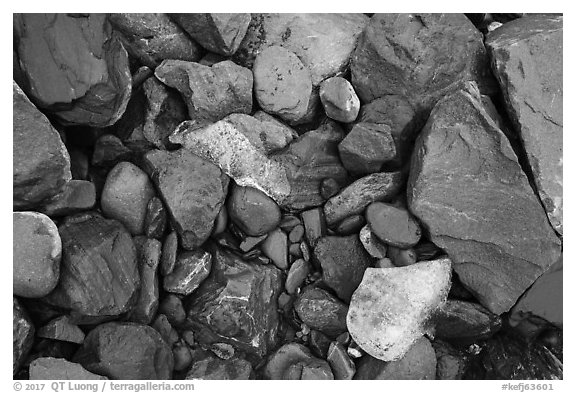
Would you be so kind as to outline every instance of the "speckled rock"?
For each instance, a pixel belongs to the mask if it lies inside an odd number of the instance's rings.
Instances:
[[[161,199],[157,197],[153,197],[148,201],[146,212],[144,224],[144,232],[147,237],[151,238],[162,239],[167,225],[167,213],[161,200]]]
[[[323,333],[330,337],[335,337],[346,331],[346,315],[349,309],[345,304],[323,289],[311,287],[306,287],[295,302],[294,308],[300,318],[306,325]]]
[[[337,76],[322,81],[319,92],[321,101],[327,116],[337,121],[345,123],[350,123],[354,121],[358,115],[360,107],[360,102],[351,84],[344,78]]]
[[[419,242],[422,232],[418,223],[408,210],[392,205],[380,202],[374,202],[366,209],[366,219],[371,230],[380,240],[387,244],[400,248],[407,248],[413,246]]]
[[[242,187],[234,185],[227,202],[228,212],[230,218],[247,236],[260,236],[266,234],[278,226],[281,217],[279,207],[272,199],[262,192],[257,189],[250,187]]]
[[[289,294],[295,294],[297,290],[304,282],[304,281],[310,272],[311,268],[309,263],[303,259],[299,259],[294,261],[290,267],[286,280],[285,285],[286,292]]]
[[[178,255],[174,268],[170,274],[164,276],[163,286],[165,291],[185,296],[189,295],[200,286],[200,285],[209,275],[212,264],[212,257],[210,253],[201,250],[190,252],[185,252]]]
[[[13,296],[13,376],[17,373],[32,347],[34,339],[35,329],[28,314],[22,307],[16,298]]]
[[[71,362],[65,359],[62,359],[50,357],[42,357],[37,359],[36,359],[30,363],[29,372],[30,380],[108,380],[108,378],[103,376],[92,373],[83,368],[80,364]]]
[[[329,365],[326,361],[314,357],[306,347],[300,344],[294,343],[287,343],[270,356],[264,368],[263,374],[266,379],[279,380],[330,380],[335,379]]]
[[[386,245],[381,242],[373,233],[367,224],[360,230],[359,238],[366,251],[370,256],[374,258],[381,259],[386,257],[387,250]]]

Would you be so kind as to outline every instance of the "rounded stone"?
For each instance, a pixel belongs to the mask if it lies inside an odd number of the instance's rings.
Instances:
[[[62,250],[62,243],[56,225],[48,216],[35,212],[13,212],[13,293],[18,296],[30,298],[37,298],[45,296],[55,288],[59,279]]]
[[[417,244],[421,236],[421,229],[418,223],[414,218],[407,210],[388,204],[380,202],[373,202],[367,209],[366,214],[366,218],[372,232],[382,241],[387,244],[400,248],[408,248]]]
[[[281,219],[281,215],[279,207],[272,199],[262,192],[254,188],[234,186],[230,195],[227,206],[230,219],[248,236],[260,236],[265,234],[277,227]]]
[[[144,233],[144,226],[148,203],[152,197],[156,194],[151,181],[146,173],[138,167],[131,163],[127,162],[120,162],[109,172],[102,192],[101,203],[102,211],[107,217],[115,219],[123,223],[132,235],[140,235]]]
[[[345,79],[341,77],[333,77],[325,80],[320,84],[320,98],[327,116],[332,119],[345,123],[350,123],[354,121],[358,115],[360,107],[360,101],[354,90],[353,86]]]
[[[417,256],[416,252],[412,249],[402,249],[395,247],[389,247],[388,252],[388,256],[394,265],[398,267],[407,266],[414,264],[417,260]]]

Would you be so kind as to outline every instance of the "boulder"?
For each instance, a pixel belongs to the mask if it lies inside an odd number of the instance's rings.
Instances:
[[[510,309],[522,293],[551,265],[560,258],[560,242],[549,223],[540,203],[530,186],[506,137],[486,111],[474,84],[470,83],[467,88],[445,97],[435,107],[417,142],[412,160],[407,192],[409,209],[423,224],[435,244],[445,250],[454,264],[454,269],[461,281],[487,309],[498,315]]]
[[[26,310],[21,306],[16,297],[13,297],[13,375],[16,374],[24,362],[28,354],[32,347],[34,340],[35,328]]]
[[[30,363],[29,374],[30,380],[108,380],[108,378],[103,376],[92,373],[88,371],[79,364],[71,362],[65,359],[49,357],[42,357],[36,359]]]

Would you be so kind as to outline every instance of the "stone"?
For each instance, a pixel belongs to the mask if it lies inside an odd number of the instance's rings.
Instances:
[[[375,268],[393,268],[398,266],[394,265],[392,261],[388,258],[384,258],[377,260],[374,265]]]
[[[92,373],[83,368],[80,364],[74,363],[64,359],[49,357],[42,357],[36,359],[30,363],[29,372],[30,380],[108,380],[108,378],[103,376]]]
[[[399,95],[406,98],[419,111],[429,111],[437,100],[468,80],[483,82],[488,76],[488,60],[483,43],[483,36],[463,14],[376,14],[371,19],[359,40],[351,60],[351,80],[357,94],[363,102],[370,102],[377,98],[389,95]]]
[[[311,270],[310,264],[303,259],[298,259],[292,263],[288,272],[285,284],[285,288],[287,293],[292,295],[296,293],[297,290],[304,282]]]
[[[451,261],[445,258],[432,261],[424,261],[411,266],[394,268],[368,268],[360,285],[351,298],[347,320],[348,331],[356,343],[372,357],[388,362],[400,359],[406,354],[414,342],[426,332],[428,320],[445,301],[450,287],[451,269]]]
[[[272,266],[245,262],[232,252],[213,246],[210,251],[212,255],[212,269],[210,275],[187,300],[185,306],[188,315],[187,323],[194,332],[202,331],[202,335],[195,338],[200,342],[206,344],[217,342],[226,342],[247,353],[262,357],[275,346],[279,320],[275,305],[282,286],[280,270]]]
[[[69,316],[63,315],[65,316],[58,317],[52,320],[37,331],[36,336],[49,339],[69,342],[81,345],[84,340],[85,336],[84,332],[75,324],[71,322]]]
[[[332,225],[342,220],[347,217],[358,214],[362,214],[367,206],[376,201],[390,201],[400,190],[404,181],[403,175],[399,172],[385,172],[368,175],[357,180],[343,189],[340,193],[328,200],[324,206],[324,212],[328,225]]]
[[[541,200],[553,228],[562,236],[563,230],[563,70],[562,64],[563,54],[563,16],[529,15],[515,20],[488,34],[486,40],[486,47],[491,57],[492,69],[502,89],[506,110],[521,141]]]
[[[135,305],[131,311],[128,320],[147,325],[151,323],[158,309],[159,297],[158,267],[160,262],[162,243],[156,239],[151,239],[143,237],[143,240],[141,244],[135,241],[137,251],[140,276],[140,290],[138,299]]]
[[[133,154],[131,150],[126,146],[120,138],[112,134],[103,134],[95,141],[91,164],[95,166],[103,167],[108,169],[123,161],[129,161]]]
[[[346,323],[346,315],[348,311],[348,306],[326,291],[320,288],[306,287],[297,299],[294,308],[302,321],[304,323],[311,328],[319,331],[332,338],[334,338],[347,330]]]
[[[144,227],[148,203],[156,194],[152,182],[146,173],[134,164],[127,162],[121,162],[114,167],[108,174],[102,193],[101,202],[102,211],[107,217],[115,219],[123,223],[132,235],[140,235],[144,233],[145,227]]]
[[[258,53],[253,65],[254,84],[254,92],[259,105],[266,112],[277,116],[291,124],[306,123],[312,119],[317,101],[312,98],[312,84],[310,72],[294,53],[280,46],[271,46]]]
[[[321,82],[319,92],[321,102],[328,117],[334,120],[345,123],[350,123],[354,121],[358,115],[360,107],[360,101],[355,92],[351,84],[345,79],[339,76],[335,76],[327,79]]]
[[[309,337],[308,344],[312,352],[319,358],[326,359],[328,355],[328,351],[331,345],[332,341],[327,336],[320,332],[316,330],[311,330]]]
[[[191,119],[202,125],[218,121],[233,113],[240,113],[249,114],[252,110],[252,99],[253,77],[249,69],[239,66],[232,62],[227,60],[208,67],[197,63],[169,59],[164,61],[155,69],[155,76],[163,83],[179,91],[188,107],[188,113]]]
[[[354,379],[359,380],[435,380],[437,364],[435,352],[431,344],[425,337],[421,337],[413,344],[405,355],[399,359],[394,361],[382,361],[370,356],[365,356],[360,362]]]
[[[247,237],[240,243],[239,248],[242,252],[246,252],[250,251],[263,242],[268,236],[268,234],[267,234],[257,237]]]
[[[373,258],[382,259],[386,257],[387,250],[386,245],[376,238],[373,233],[367,224],[360,230],[359,237],[360,241],[364,247],[367,253]]]
[[[301,242],[300,245],[300,249],[302,254],[302,258],[307,262],[310,260],[310,252],[311,254],[309,247],[306,242]]]
[[[365,250],[357,235],[351,235],[346,237],[328,236],[323,238],[318,241],[314,250],[314,256],[322,268],[324,282],[337,294],[339,298],[348,303],[357,287],[361,282],[365,271],[372,263],[370,256]]]
[[[51,292],[57,285],[60,275],[60,266],[62,255],[62,242],[55,223],[44,214],[35,212],[13,212],[13,291],[14,295],[30,298],[40,298]]]
[[[216,218],[213,229],[212,236],[214,236],[218,235],[222,233],[226,230],[228,223],[228,214],[225,205],[223,205],[220,210]]]
[[[299,134],[293,129],[273,116],[261,110],[257,110],[253,115],[253,117],[265,125],[264,130],[266,130],[266,135],[268,143],[265,142],[265,149],[267,144],[271,147],[266,149],[268,152],[279,151],[285,147],[293,140],[298,138]]]
[[[158,197],[152,197],[149,201],[147,205],[144,223],[144,233],[148,238],[162,239],[167,225],[167,215],[162,202]]]
[[[174,371],[182,371],[186,370],[190,367],[192,360],[192,356],[190,350],[187,345],[179,342],[174,345],[172,350],[173,354],[174,362]]]
[[[187,296],[194,292],[209,275],[212,264],[212,257],[210,253],[201,250],[183,252],[178,256],[173,271],[169,274],[164,276],[163,286],[165,291],[185,296]]]
[[[367,207],[366,214],[366,219],[371,230],[380,240],[387,244],[400,248],[408,248],[417,244],[421,237],[422,231],[418,223],[412,215],[405,209],[393,205],[380,202],[374,202]]]
[[[349,357],[345,348],[341,343],[337,342],[332,342],[330,345],[327,356],[327,360],[329,363],[333,372],[335,380],[352,380],[353,377],[356,371],[356,366],[352,359]]]
[[[143,157],[145,167],[161,196],[170,216],[171,222],[180,237],[180,244],[184,249],[192,250],[204,243],[211,234],[214,222],[226,197],[228,186],[228,177],[222,173],[218,167],[184,149],[173,151],[152,150]]]
[[[13,82],[13,203],[14,209],[34,209],[64,191],[66,183],[71,180],[70,163],[70,158],[57,130],[53,128],[49,121],[30,101],[15,82]]]
[[[222,61],[224,61],[228,59],[228,57],[212,52],[207,52],[198,63],[207,66],[211,66]]]
[[[336,195],[340,190],[340,186],[336,180],[332,178],[327,178],[322,180],[321,185],[321,192],[320,190],[321,195],[324,199],[328,199]]]
[[[210,349],[215,355],[224,360],[227,360],[233,357],[235,353],[234,347],[232,345],[225,343],[215,343],[210,346]]]
[[[183,304],[180,298],[176,295],[168,293],[163,298],[159,305],[158,312],[165,315],[171,325],[177,327],[181,326],[185,322],[186,318],[186,312],[184,308]]]
[[[14,26],[15,49],[18,59],[18,64],[24,80],[23,89],[39,107],[55,114],[61,122],[96,127],[105,127],[113,124],[123,115],[131,94],[131,77],[128,61],[128,54],[118,39],[113,36],[105,14],[92,14],[72,15],[62,14],[14,14]]]
[[[436,380],[462,380],[467,366],[467,356],[459,350],[447,343],[437,339],[432,343],[436,356],[437,363],[436,370]]]
[[[306,379],[323,380],[333,380],[334,377],[329,365],[326,361],[315,357],[311,354],[309,349],[302,345],[297,343],[288,343],[281,347],[269,357],[263,371],[263,375],[265,379],[274,380],[302,380]]]
[[[506,137],[482,106],[479,93],[472,83],[467,88],[443,98],[435,107],[417,142],[411,166],[407,195],[409,209],[427,229],[431,241],[446,252],[454,264],[454,269],[463,284],[487,309],[496,314],[508,311],[522,294],[560,255],[560,243],[549,223],[540,203],[531,188]]]
[[[34,326],[27,312],[20,304],[16,297],[13,297],[13,375],[17,375],[16,374],[24,362],[33,345],[35,332]]]
[[[373,123],[359,122],[354,125],[352,129],[338,146],[340,157],[345,168],[354,176],[361,176],[373,173],[380,172],[384,163],[396,159],[397,155],[395,142],[392,135],[390,127],[384,124],[377,124]]]
[[[58,195],[40,209],[45,214],[51,217],[60,217],[74,214],[92,209],[96,203],[96,190],[93,182],[82,180],[71,180],[65,184],[65,185],[62,193]]]
[[[332,228],[337,234],[342,236],[346,236],[354,234],[358,234],[361,230],[366,224],[366,221],[363,215],[359,214],[347,217],[341,221],[334,227]]]
[[[295,258],[291,259],[293,260],[297,258],[302,258],[303,255],[300,247],[300,243],[294,243],[289,246],[289,255],[293,256]]]
[[[68,148],[70,159],[70,170],[72,175],[72,179],[77,180],[88,180],[88,175],[90,164],[88,156],[84,150],[77,148]]]
[[[179,338],[178,333],[172,326],[169,321],[166,315],[162,314],[158,314],[150,326],[158,332],[164,341],[170,347],[176,344]]]
[[[179,25],[199,44],[206,49],[212,52],[227,56],[233,55],[240,45],[245,34],[251,19],[250,13],[187,13],[185,14],[170,14],[170,17]]]
[[[274,45],[282,47],[295,53],[302,62],[310,71],[312,83],[316,86],[329,77],[345,72],[348,67],[350,57],[356,45],[357,40],[369,19],[364,14],[334,14],[302,13],[298,14],[278,13],[267,13],[263,14],[252,14],[252,18],[244,39],[234,57],[236,61],[250,67],[257,55],[266,48]]]
[[[435,337],[448,342],[463,346],[470,345],[476,342],[488,339],[501,329],[502,323],[501,318],[497,315],[491,313],[479,304],[458,300],[448,300],[439,310],[434,317],[435,325]]]
[[[142,131],[144,138],[158,149],[165,149],[172,146],[168,140],[169,136],[180,123],[188,119],[188,111],[185,103],[176,91],[168,88],[155,77],[151,77],[144,81],[142,88],[146,98],[145,117]]]
[[[230,218],[243,232],[249,236],[261,236],[268,233],[278,226],[281,218],[280,210],[277,204],[268,196],[259,190],[251,187],[242,187],[234,185],[227,202],[228,212]]]
[[[192,366],[186,376],[186,380],[247,380],[251,378],[252,374],[252,366],[247,360],[236,357],[226,360],[221,359],[210,352],[206,351],[201,357],[194,359]]]
[[[91,372],[106,376],[111,379],[140,379],[161,380],[172,379],[173,357],[171,349],[164,341],[158,332],[149,326],[132,323],[109,322],[98,326],[88,334],[83,344],[74,357],[73,361],[79,363],[86,369]]]
[[[290,231],[288,237],[291,243],[297,243],[301,241],[304,235],[305,231],[305,229],[303,225],[299,224]]]
[[[284,270],[288,269],[288,241],[287,236],[279,227],[269,233],[267,237],[261,245],[262,252],[280,269]]]
[[[411,265],[417,262],[417,253],[412,248],[406,249],[402,249],[392,246],[388,247],[388,256],[391,261],[394,265],[398,267],[407,266]]]
[[[175,267],[178,247],[178,237],[176,231],[172,231],[169,235],[167,235],[162,246],[162,251],[160,265],[160,272],[163,277],[171,273]]]
[[[117,31],[122,42],[130,55],[137,59],[142,63],[153,69],[165,59],[174,59],[188,61],[198,61],[202,55],[202,50],[197,43],[189,38],[186,33],[165,14],[159,13],[111,13],[107,16],[113,28]]]
[[[320,238],[325,236],[327,232],[326,229],[326,222],[324,217],[324,213],[322,208],[318,207],[313,209],[303,211],[301,215],[303,222],[305,228],[306,238],[309,244],[314,247],[316,243]]]
[[[62,243],[62,257],[59,282],[55,289],[44,299],[50,304],[69,310],[76,323],[88,323],[105,317],[118,316],[131,310],[138,298],[140,283],[136,251],[132,238],[124,226],[117,221],[105,219],[99,216],[86,214],[72,217],[58,227]]]

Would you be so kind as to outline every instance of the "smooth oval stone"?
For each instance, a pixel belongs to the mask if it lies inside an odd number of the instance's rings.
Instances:
[[[240,229],[250,236],[262,236],[278,226],[281,216],[279,207],[272,199],[262,192],[254,188],[234,186],[227,204],[229,216],[234,223],[240,227]]]
[[[344,123],[350,123],[354,121],[358,115],[360,107],[360,101],[351,84],[345,79],[341,77],[333,77],[325,80],[320,84],[320,99],[328,117]]]
[[[325,178],[327,179],[323,179],[320,186],[321,188],[320,192],[322,197],[327,200],[328,199],[336,195],[340,190],[340,186],[337,181],[333,178]]]
[[[184,252],[178,256],[175,266],[172,272],[164,277],[164,289],[168,292],[179,294],[185,296],[190,295],[208,276],[210,272],[212,264],[212,257],[210,253],[201,250],[190,252]]]
[[[402,248],[406,248],[414,246],[420,240],[421,234],[421,229],[418,223],[407,210],[388,204],[380,202],[376,202],[367,207],[366,218],[372,232],[382,241],[390,245]]]
[[[301,241],[303,236],[305,232],[303,225],[298,225],[292,229],[289,234],[289,239],[291,243],[297,243]]]
[[[174,371],[182,371],[188,368],[192,362],[192,356],[189,349],[187,345],[178,343],[176,343],[173,348],[172,353],[173,351],[174,363]]]
[[[364,216],[360,215],[353,215],[346,218],[339,223],[334,229],[334,231],[343,236],[349,235],[357,233],[365,226],[366,222]]]
[[[57,285],[60,274],[60,264],[62,253],[62,243],[56,226],[52,220],[44,214],[33,212],[13,212],[13,293],[18,296],[33,298],[43,297],[52,291]]]
[[[186,312],[182,302],[178,296],[174,294],[168,293],[159,305],[158,312],[165,315],[170,323],[172,325],[177,327],[185,322],[186,316]]]
[[[267,237],[262,244],[261,248],[264,254],[271,259],[274,264],[279,268],[284,270],[288,268],[288,240],[286,235],[279,227],[273,231],[269,233]]]
[[[407,266],[414,264],[417,260],[417,253],[412,249],[402,249],[395,247],[388,247],[388,256],[394,265],[398,267]]]
[[[165,239],[162,247],[162,251],[160,265],[160,273],[164,276],[169,275],[173,271],[176,261],[177,252],[178,248],[178,236],[176,231],[172,231]]]
[[[335,337],[347,330],[346,323],[346,315],[348,311],[348,307],[342,302],[323,289],[307,287],[298,298],[295,304],[295,309],[299,317],[306,325],[323,333],[330,337]]]
[[[362,244],[367,252],[374,258],[382,259],[386,257],[387,250],[386,246],[377,239],[372,233],[372,232],[367,224],[360,230],[359,237]]]
[[[302,285],[307,276],[310,272],[310,264],[303,259],[298,259],[291,265],[286,279],[285,286],[286,292],[289,294],[295,294],[298,287]]]

